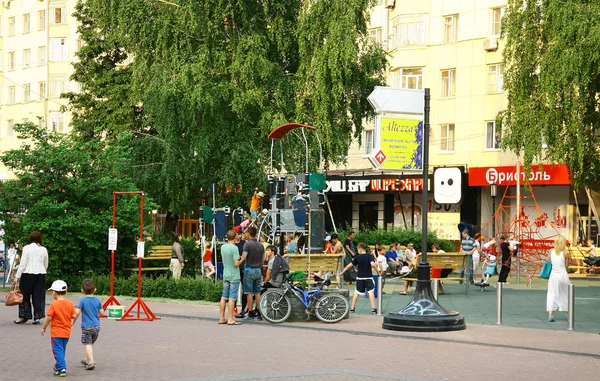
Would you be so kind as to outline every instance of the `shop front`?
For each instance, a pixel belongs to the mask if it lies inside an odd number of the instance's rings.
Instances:
[[[356,230],[360,228],[374,228],[381,227],[387,229],[392,227],[421,230],[422,221],[421,216],[424,205],[422,201],[423,181],[421,175],[388,175],[384,174],[373,176],[332,175],[328,174],[326,193],[334,223],[339,227],[349,226]],[[436,231],[440,237],[448,239],[458,239],[458,231],[456,227],[461,219],[461,205],[438,204],[434,202],[431,181],[429,187],[429,200],[425,203],[429,214],[429,228]],[[327,226],[328,231],[332,230],[332,222],[330,217]]]
[[[491,237],[502,233],[517,234],[524,240],[551,247],[554,240],[559,234],[564,236],[572,242],[576,241],[579,236],[578,231],[579,226],[578,221],[577,196],[573,191],[568,168],[564,165],[534,165],[529,176],[529,186],[525,186],[526,173],[522,168],[518,171],[515,166],[484,167],[470,167],[468,171],[468,185],[480,189],[481,220],[481,228],[483,235]]]

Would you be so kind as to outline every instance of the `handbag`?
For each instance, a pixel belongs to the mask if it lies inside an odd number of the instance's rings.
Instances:
[[[546,261],[543,266],[540,273],[540,278],[545,279],[549,279],[551,273],[552,267],[552,265],[550,261]]]
[[[23,300],[23,296],[20,290],[16,288],[18,287],[14,283],[12,291],[11,289],[6,296],[5,303],[6,306],[13,306],[22,304]]]

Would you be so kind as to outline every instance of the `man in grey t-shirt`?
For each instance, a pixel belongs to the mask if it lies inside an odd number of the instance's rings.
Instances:
[[[260,294],[262,287],[262,276],[261,269],[264,256],[264,246],[256,240],[257,230],[255,226],[250,226],[246,231],[248,235],[249,239],[244,245],[242,255],[244,262],[244,293],[247,299],[248,314],[248,318],[256,318],[262,321],[258,308],[260,300]],[[254,301],[256,303],[254,311],[252,308]]]

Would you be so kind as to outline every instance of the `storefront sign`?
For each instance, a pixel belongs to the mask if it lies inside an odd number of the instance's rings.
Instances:
[[[493,183],[502,186],[512,186],[517,184],[517,179],[520,178],[520,183],[524,185],[526,178],[524,170],[517,174],[515,166],[502,166],[500,167],[471,167],[468,171],[468,186],[488,186]],[[567,185],[571,184],[568,167],[565,165],[543,165],[541,168],[537,165],[533,165],[529,177],[529,184],[534,185]]]
[[[419,178],[380,178],[376,179],[352,179],[330,180],[326,180],[327,186],[325,192],[333,192],[338,193],[342,192],[355,193],[388,192],[420,192],[424,189],[422,187],[423,181]]]
[[[387,118],[383,117],[378,119],[379,139],[379,150],[375,150],[371,160],[376,167],[383,169],[422,170],[422,146],[423,122],[418,120],[410,120],[398,118]]]

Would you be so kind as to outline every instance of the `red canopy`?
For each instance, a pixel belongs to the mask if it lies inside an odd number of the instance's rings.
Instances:
[[[276,128],[270,133],[268,137],[272,139],[280,140],[285,134],[294,129],[299,128],[304,128],[312,130],[316,130],[316,128],[315,127],[302,124],[298,123],[288,123],[290,124],[285,124],[280,126]]]

